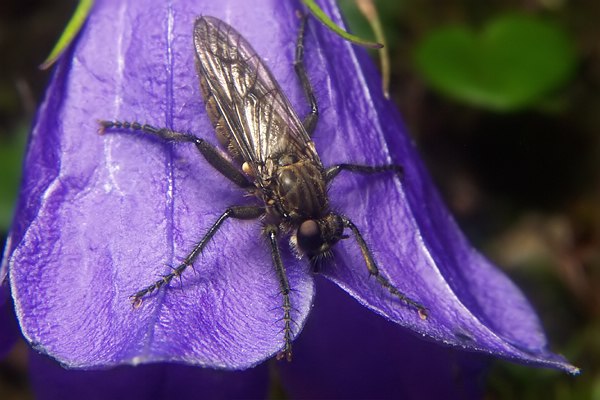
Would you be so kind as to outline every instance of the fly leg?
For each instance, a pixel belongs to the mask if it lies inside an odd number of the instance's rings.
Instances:
[[[357,227],[355,226],[353,222],[344,216],[340,216],[345,227],[351,229],[358,244],[370,274],[375,277],[377,281],[393,295],[409,306],[416,308],[420,318],[424,320],[427,319],[428,313],[427,309],[420,303],[408,297],[391,284],[387,278],[380,274],[380,272],[374,260],[371,252]]]
[[[155,136],[167,141],[178,142],[189,142],[194,143],[207,162],[224,176],[241,188],[249,188],[254,186],[242,172],[226,158],[222,154],[216,147],[206,141],[191,134],[177,132],[167,128],[159,128],[146,124],[142,124],[138,122],[99,120],[100,127],[99,131],[102,135],[106,129],[127,129],[133,131],[137,131]]]
[[[303,121],[303,125],[310,136],[312,136],[316,126],[318,118],[318,107],[315,95],[304,64],[304,41],[307,19],[307,15],[302,15],[296,46],[294,68],[298,76],[304,92],[311,108],[311,110],[308,115]]]
[[[326,180],[328,183],[334,179],[340,172],[345,171],[354,172],[352,173],[370,174],[379,173],[388,171],[392,171],[402,177],[403,172],[403,168],[399,165],[393,164],[378,166],[370,166],[351,164],[340,164],[331,167],[326,170]]]
[[[387,278],[380,274],[379,269],[374,260],[371,252],[357,227],[346,217],[340,216],[345,228],[349,228],[353,233],[358,244],[370,274],[375,277],[377,281],[393,295],[409,306],[416,308],[422,320],[427,318],[427,309],[421,304],[405,295],[392,285]],[[326,180],[329,184],[340,172],[345,171],[364,174],[374,174],[388,171],[392,171],[399,175],[403,174],[403,168],[399,165],[394,164],[378,166],[370,166],[351,164],[341,164],[330,167],[326,171]]]
[[[264,207],[250,206],[232,206],[225,211],[209,229],[202,239],[196,244],[194,248],[186,257],[182,263],[175,268],[170,273],[165,275],[160,279],[143,289],[133,294],[130,298],[135,308],[141,306],[143,297],[153,292],[170,283],[174,277],[178,277],[190,266],[194,263],[195,260],[225,221],[230,218],[245,220],[256,219],[262,216],[265,212]]]
[[[271,252],[273,263],[275,266],[280,288],[280,292],[283,297],[283,302],[282,306],[284,314],[283,318],[284,324],[284,349],[277,355],[277,359],[281,359],[285,357],[288,361],[292,361],[292,348],[291,344],[292,340],[292,334],[291,325],[292,321],[291,314],[290,287],[285,268],[282,261],[277,239],[277,226],[270,225],[265,228],[265,232],[271,246]]]

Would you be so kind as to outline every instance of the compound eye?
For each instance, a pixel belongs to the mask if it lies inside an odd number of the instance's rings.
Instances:
[[[322,244],[321,232],[319,226],[315,220],[307,220],[302,222],[298,229],[297,236],[298,244],[301,249],[306,252],[310,255],[317,253],[320,248]]]

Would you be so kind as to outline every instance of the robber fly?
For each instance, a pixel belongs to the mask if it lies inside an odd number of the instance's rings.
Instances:
[[[233,28],[217,18],[204,16],[196,19],[193,33],[197,70],[208,115],[220,142],[229,154],[229,158],[203,139],[192,135],[136,122],[99,120],[100,132],[112,128],[127,129],[153,135],[168,141],[193,143],[208,163],[236,185],[257,196],[263,202],[254,206],[232,206],[226,209],[182,262],[167,275],[130,296],[134,306],[139,307],[144,297],[168,284],[191,266],[225,221],[231,218],[243,220],[261,219],[279,282],[283,314],[283,350],[277,357],[291,359],[292,323],[290,295],[291,290],[281,257],[278,240],[281,234],[290,235],[292,243],[298,253],[314,260],[327,253],[344,235],[345,228],[350,230],[359,246],[369,272],[385,288],[405,304],[417,310],[422,319],[426,318],[426,308],[399,291],[379,271],[373,256],[359,230],[350,219],[331,210],[327,193],[329,184],[342,171],[364,174],[371,174],[389,171],[401,174],[403,169],[397,165],[368,166],[342,163],[325,169],[310,137],[318,120],[318,109],[315,96],[303,63],[306,17],[302,18],[296,46],[294,67],[312,110],[302,122],[270,71],[245,39]]]

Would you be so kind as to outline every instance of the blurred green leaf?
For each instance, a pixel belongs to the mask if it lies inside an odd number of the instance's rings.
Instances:
[[[55,46],[45,61],[38,67],[43,70],[47,69],[52,66],[67,48],[77,35],[87,18],[95,0],[80,0],[76,9],[72,17],[68,23]]]
[[[572,43],[566,32],[557,24],[532,16],[511,14],[501,16],[493,20],[479,33],[475,33],[464,26],[449,26],[433,31],[418,44],[415,56],[416,66],[426,81],[435,89],[451,97],[480,106],[500,111],[507,111],[532,106],[552,90],[557,88],[572,77],[576,63],[576,53]]]
[[[319,7],[313,0],[301,0],[307,7],[314,16],[324,25],[344,39],[356,44],[369,48],[378,49],[383,47],[383,45],[379,43],[368,41],[357,36],[349,33],[345,31],[333,22]]]
[[[16,201],[20,182],[21,167],[27,136],[27,128],[25,125],[19,129],[18,133],[7,138],[0,139],[0,231],[7,232],[11,224],[14,210],[14,206]]]

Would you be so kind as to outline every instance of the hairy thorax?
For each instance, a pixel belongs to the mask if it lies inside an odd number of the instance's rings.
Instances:
[[[308,219],[319,219],[329,211],[326,182],[323,177],[324,172],[321,167],[306,159],[298,160],[289,155],[283,155],[277,159],[277,164],[273,172],[269,185],[268,196],[265,200],[268,207],[268,214],[292,224],[296,224]]]

